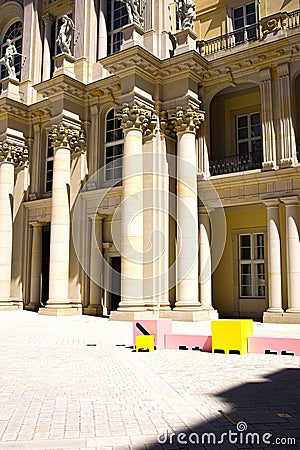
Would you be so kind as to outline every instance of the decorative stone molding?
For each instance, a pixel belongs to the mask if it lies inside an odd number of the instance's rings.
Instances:
[[[65,147],[69,149],[73,153],[83,153],[86,149],[86,139],[84,131],[81,129],[75,129],[67,126],[63,124],[53,125],[48,135],[54,147]]]
[[[152,134],[157,126],[157,116],[154,110],[145,107],[141,105],[136,102],[129,104],[125,103],[120,107],[118,112],[118,116],[121,120],[121,124],[124,130],[133,128],[138,129],[142,131],[144,135]]]
[[[45,24],[48,23],[52,24],[51,23],[55,20],[55,18],[51,13],[47,12],[46,14],[42,16],[42,19]]]
[[[177,107],[176,111],[169,111],[169,119],[173,125],[177,133],[182,132],[195,132],[199,129],[200,125],[205,119],[204,112],[200,111],[199,108],[190,105],[190,106],[184,108],[182,107]]]
[[[15,145],[11,143],[5,141],[0,143],[0,163],[7,162],[9,162],[13,164],[17,167],[25,166],[28,161],[28,157],[29,155],[28,151],[28,147]]]
[[[265,36],[271,33],[275,33],[284,28],[285,28],[286,23],[287,13],[281,12],[278,13],[262,19],[261,20],[262,33],[264,37]]]

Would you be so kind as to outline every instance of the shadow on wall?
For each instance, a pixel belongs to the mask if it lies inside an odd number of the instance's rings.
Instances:
[[[270,448],[283,449],[300,449],[300,369],[285,369],[266,377],[266,381],[247,383],[226,391],[221,392],[215,396],[230,405],[218,418],[210,422],[202,423],[188,430],[183,428],[180,431],[176,430],[176,436],[168,435],[167,441],[163,443],[167,438],[166,434],[160,436],[161,444],[155,443],[146,447],[152,450],[160,448],[170,449],[177,448],[186,449],[190,448],[197,449],[232,449],[236,448],[243,449],[257,448],[262,449]],[[179,436],[179,432],[184,434]]]

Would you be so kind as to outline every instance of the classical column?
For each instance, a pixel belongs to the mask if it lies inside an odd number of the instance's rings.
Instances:
[[[196,143],[196,132],[204,118],[204,114],[195,108],[189,107],[184,109],[179,107],[176,111],[173,121],[177,135],[177,227],[178,231],[177,236],[177,300],[175,306],[174,311],[199,311],[201,307],[199,302],[198,293],[198,233],[197,178]]]
[[[19,147],[8,142],[2,142],[0,145],[0,309],[13,309],[13,305],[10,292],[11,286],[12,256],[13,224],[13,207],[14,185],[14,167],[22,165],[27,161],[28,155],[26,147]]]
[[[70,162],[71,152],[81,152],[85,144],[85,139],[81,130],[70,128],[62,123],[59,125],[54,125],[48,135],[53,143],[54,151],[53,177],[52,192],[51,228],[50,247],[49,291],[49,297],[46,307],[39,310],[39,314],[62,315],[78,314],[77,309],[71,307],[69,296],[69,256],[70,234],[70,212],[69,199],[70,177]]]
[[[288,167],[293,166],[297,163],[296,148],[296,144],[295,135],[292,116],[291,99],[292,98],[290,82],[289,65],[288,63],[284,63],[277,66],[278,80],[278,86],[280,110],[280,149],[281,147],[280,164],[281,167]]]
[[[300,255],[299,230],[299,215],[298,210],[299,200],[297,196],[293,196],[280,199],[285,204],[286,220],[286,254],[287,260],[286,264],[287,268],[288,300],[288,306],[287,313],[300,313]]]
[[[208,117],[206,115],[206,120],[205,120],[200,128],[200,134],[198,142],[198,153],[197,162],[198,164],[197,171],[200,175],[202,179],[208,179],[210,175],[209,159],[208,152],[207,143],[208,139],[209,129]]]
[[[272,89],[271,70],[268,68],[262,69],[259,73],[261,84],[261,111],[262,131],[263,153],[263,161],[262,165],[265,170],[274,169],[276,165],[276,151],[275,138],[274,123],[273,112]]]
[[[44,36],[43,57],[43,61],[42,80],[44,81],[49,79],[51,74],[51,25],[54,20],[54,18],[49,12],[42,17],[45,26],[44,31]]]
[[[42,230],[43,226],[41,222],[31,223],[33,232],[32,237],[31,267],[30,293],[30,302],[26,309],[34,310],[38,310],[40,305],[41,295],[41,284],[42,262]]]
[[[103,219],[100,215],[96,215],[91,218],[91,238],[90,261],[90,301],[86,312],[94,315],[98,315],[102,314],[101,296],[102,292],[101,280],[103,267],[102,260],[102,235]]]
[[[124,133],[124,152],[122,174],[123,195],[122,202],[121,252],[121,301],[117,310],[112,312],[110,318],[114,320],[131,320],[136,317],[140,318],[147,314],[143,290],[143,188],[143,162],[142,158],[143,146],[142,136],[144,127],[148,122],[149,111],[144,109],[135,102],[129,105],[125,103],[122,107],[121,116]]]
[[[200,263],[200,299],[201,305],[204,310],[213,310],[212,303],[212,294],[211,271],[211,261],[210,238],[210,223],[209,216],[205,208],[200,208],[199,225],[199,241]]]
[[[269,199],[264,201],[264,202],[267,207],[268,239],[268,283],[269,307],[266,313],[283,313],[282,304],[281,274],[281,256],[280,233],[279,210],[279,199]]]

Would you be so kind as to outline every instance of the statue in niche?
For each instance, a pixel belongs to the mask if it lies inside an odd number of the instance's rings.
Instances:
[[[140,13],[140,0],[119,0],[126,5],[126,7],[128,14],[129,18],[129,22],[138,26],[141,28],[145,27],[144,26],[144,20],[141,14]]]
[[[182,0],[178,2],[178,14],[180,22],[181,28],[183,30],[189,29],[193,30],[196,17],[195,4],[193,0]]]
[[[16,74],[14,64],[14,57],[19,54],[18,53],[15,46],[10,39],[6,39],[8,40],[6,41],[8,45],[5,51],[5,55],[0,59],[0,64],[4,65],[7,71],[10,78],[12,78],[16,79]]]
[[[65,53],[71,56],[72,56],[71,49],[70,50],[72,35],[75,29],[74,23],[72,19],[66,15],[64,15],[62,19],[62,24],[60,28],[56,42],[60,47],[62,53]]]

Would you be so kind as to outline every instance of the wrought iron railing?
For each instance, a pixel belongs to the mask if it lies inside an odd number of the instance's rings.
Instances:
[[[246,155],[238,155],[228,156],[222,159],[216,160],[210,162],[210,172],[211,176],[218,175],[227,174],[246,171],[258,169],[262,167],[262,154],[256,155],[248,154]]]
[[[257,23],[231,32],[206,41],[205,40],[197,41],[198,50],[202,56],[206,56],[211,55],[220,51],[230,49],[235,47],[241,44],[262,39],[264,35],[262,31],[262,27],[261,22],[257,22]],[[296,10],[286,14],[282,19],[282,27],[288,29],[294,29],[300,26],[300,10]]]

